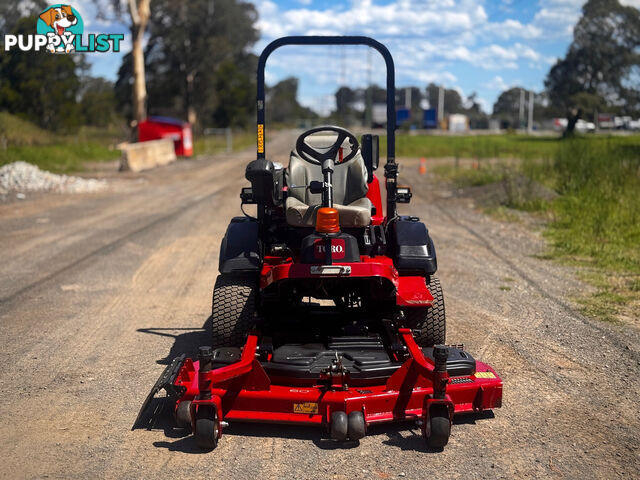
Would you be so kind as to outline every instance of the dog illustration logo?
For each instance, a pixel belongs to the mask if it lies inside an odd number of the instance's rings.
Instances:
[[[52,53],[69,53],[75,50],[74,42],[76,35],[82,35],[83,29],[83,24],[82,19],[77,11],[69,5],[57,4],[49,7],[40,14],[37,24],[37,33],[41,35],[46,35],[48,39],[47,46],[47,50]]]

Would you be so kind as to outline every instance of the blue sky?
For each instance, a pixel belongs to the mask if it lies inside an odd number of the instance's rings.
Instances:
[[[258,54],[269,41],[284,35],[368,35],[384,43],[390,50],[396,62],[396,84],[398,88],[411,85],[424,87],[431,82],[458,89],[464,97],[476,91],[485,110],[489,111],[500,92],[511,86],[522,86],[528,89],[541,90],[547,72],[558,57],[563,57],[572,37],[572,29],[579,17],[584,0],[252,0],[258,10],[261,39],[253,49]],[[346,84],[352,87],[363,87],[370,81],[384,86],[384,64],[376,52],[369,53],[367,47],[313,47],[302,50],[297,47],[286,47],[272,54],[267,65],[267,82],[273,82],[292,75],[300,78],[299,97],[302,103],[317,110],[326,111],[334,107],[333,94],[339,85]],[[128,33],[125,24],[98,22],[93,0],[80,0],[73,3],[85,19],[85,32]],[[115,79],[122,55],[110,54],[93,54],[90,58],[93,74]],[[640,8],[640,0],[621,0],[625,4]],[[127,39],[122,45],[126,53],[131,46]]]

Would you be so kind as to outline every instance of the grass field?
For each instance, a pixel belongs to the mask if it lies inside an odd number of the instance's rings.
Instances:
[[[75,135],[67,135],[55,134],[41,129],[32,123],[5,112],[0,112],[0,165],[17,161],[25,161],[36,165],[43,169],[58,173],[68,173],[82,170],[84,162],[93,162],[114,160],[120,158],[120,152],[113,148],[113,144],[123,138],[123,133],[113,129],[102,129],[83,127]]]
[[[509,134],[491,135],[456,136],[421,135],[404,135],[396,136],[396,157],[416,157],[437,158],[448,157],[471,158],[502,158],[533,159],[552,158],[558,149],[564,142],[559,136],[533,136]],[[640,145],[640,135],[624,137],[614,137],[589,135],[575,138],[576,142],[583,142],[589,145]],[[380,152],[386,152],[386,137],[382,137]]]
[[[116,127],[105,129],[82,127],[75,135],[65,135],[55,134],[41,129],[32,123],[5,112],[0,112],[0,166],[14,161],[26,161],[46,170],[57,173],[67,173],[83,171],[85,163],[118,160],[121,154],[115,145],[125,140],[129,133]],[[194,155],[221,153],[225,151],[226,141],[224,136],[213,136],[207,137],[195,136]],[[241,150],[255,144],[255,135],[244,132],[233,132],[233,151]]]
[[[598,289],[594,296],[579,299],[588,314],[608,320],[627,315],[638,317],[637,311],[640,304],[640,135],[625,137],[581,137],[570,140],[546,138],[527,138],[515,136],[473,138],[465,137],[400,137],[397,144],[406,143],[403,150],[405,156],[454,156],[478,158],[477,168],[439,167],[435,172],[454,181],[461,186],[471,186],[495,184],[496,188],[505,189],[508,194],[501,208],[531,211],[547,219],[546,235],[550,244],[549,257],[578,266],[582,277]],[[526,188],[515,191],[506,187],[515,183],[523,180],[542,186],[555,194],[550,198],[529,196]],[[490,162],[482,159],[508,158],[520,158],[519,162]]]

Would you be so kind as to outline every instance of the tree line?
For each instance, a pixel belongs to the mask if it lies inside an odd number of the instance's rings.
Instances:
[[[593,121],[597,113],[609,113],[636,117],[640,115],[640,12],[637,8],[621,5],[618,0],[589,0],[583,7],[581,17],[574,29],[574,38],[568,49],[565,57],[556,61],[545,78],[545,89],[541,92],[533,92],[520,86],[514,86],[502,92],[493,105],[491,116],[507,127],[516,128],[521,127],[521,113],[528,113],[529,95],[533,95],[533,120],[538,121],[555,117],[585,118]],[[354,89],[340,87],[335,94],[337,118],[370,118],[368,110],[370,103],[385,103],[385,91],[377,85],[366,88]],[[451,114],[461,113],[467,115],[472,128],[487,128],[490,114],[483,112],[475,92],[464,99],[457,90],[444,88],[444,112]],[[439,86],[432,83],[422,89],[415,86],[399,89],[396,98],[396,106],[407,106],[406,97],[410,89],[412,118],[421,118],[421,108],[426,100],[430,108],[438,107]]]
[[[104,126],[125,119],[130,121],[145,115],[170,115],[189,120],[197,126],[243,127],[251,124],[254,112],[256,55],[250,52],[259,36],[256,24],[258,17],[254,5],[242,0],[190,0],[188,9],[178,2],[167,0],[95,0],[117,7],[114,14],[125,20],[124,5],[128,7],[128,21],[134,41],[147,38],[146,48],[138,41],[138,47],[124,57],[115,82],[89,76],[89,67],[82,55],[52,55],[46,52],[22,52],[14,49],[0,55],[0,108],[28,119],[47,129],[58,131],[72,131],[80,125]],[[565,56],[552,66],[546,77],[544,91],[535,93],[534,119],[568,115],[589,117],[598,112],[640,115],[640,10],[621,5],[618,0],[589,0],[583,7],[581,17],[574,29],[574,38]],[[300,105],[297,98],[298,79],[290,77],[267,89],[267,101],[279,107],[267,109],[268,122],[289,123],[298,119],[318,117],[316,113]],[[385,93],[381,87],[371,86],[364,89],[339,88],[335,95],[336,109],[330,118],[343,121],[355,118],[370,118],[369,103],[385,102]],[[0,25],[5,33],[34,34],[38,13],[46,7],[46,0],[4,0],[0,5]],[[456,89],[445,89],[444,110],[448,113],[465,113],[473,128],[487,127],[488,119],[474,92],[464,99]],[[493,116],[515,123],[520,109],[520,86],[503,91],[493,106]],[[438,86],[431,84],[421,88],[398,89],[397,104],[406,105],[406,94],[411,93],[411,109],[417,113],[425,99],[432,107],[438,104]],[[26,16],[16,18],[15,11],[24,12]],[[359,102],[365,110],[353,107]]]

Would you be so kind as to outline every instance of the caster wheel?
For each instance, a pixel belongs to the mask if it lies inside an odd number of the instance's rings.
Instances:
[[[362,412],[358,411],[354,411],[348,414],[348,435],[351,440],[356,441],[362,438],[366,435],[366,426],[364,416]]]
[[[176,409],[175,414],[175,419],[178,426],[182,428],[191,428],[191,420],[190,411],[191,401],[186,400],[179,403]]]
[[[424,435],[425,439],[429,447],[434,448],[442,448],[447,445],[450,434],[450,421],[447,407],[439,405],[432,407],[429,421],[425,424]]]
[[[330,434],[331,438],[338,441],[342,441],[346,440],[348,433],[348,421],[346,413],[342,411],[339,411],[331,413]]]
[[[198,447],[204,450],[212,450],[216,448],[218,440],[218,417],[215,409],[200,407],[196,415],[195,429],[194,436]]]

